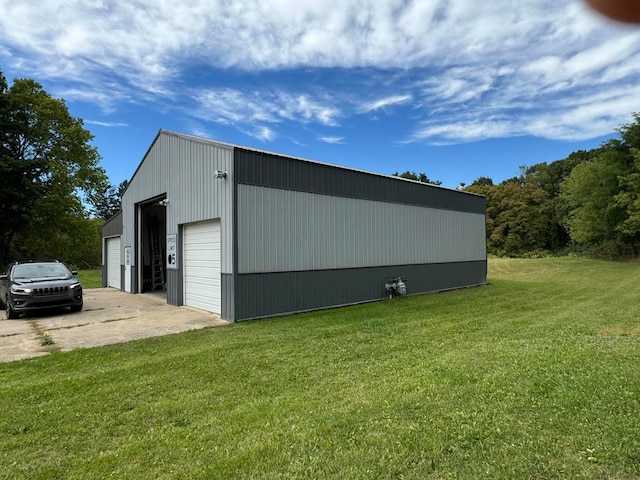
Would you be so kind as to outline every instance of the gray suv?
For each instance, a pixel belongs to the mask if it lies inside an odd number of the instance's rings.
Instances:
[[[14,319],[19,317],[20,313],[38,310],[65,307],[70,307],[72,311],[80,311],[83,307],[83,294],[81,282],[75,277],[78,272],[68,270],[63,263],[57,262],[39,262],[17,263],[10,265],[5,272],[0,275],[0,303],[5,305],[7,319]]]

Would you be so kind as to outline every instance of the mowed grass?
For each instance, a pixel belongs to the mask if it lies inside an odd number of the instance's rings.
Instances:
[[[640,478],[640,264],[563,258],[526,260],[491,259],[488,286],[252,322],[9,363],[0,366],[0,478],[139,479],[309,478],[362,479],[511,479],[584,478],[619,479]]]
[[[79,269],[77,277],[82,283],[84,289],[91,288],[102,288],[102,273],[101,269],[85,269],[80,271]]]

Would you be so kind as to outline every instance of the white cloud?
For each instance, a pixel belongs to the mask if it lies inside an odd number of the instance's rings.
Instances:
[[[317,139],[325,143],[334,144],[343,144],[344,142],[344,137],[332,136],[322,136]]]
[[[255,86],[208,84],[206,75],[199,79],[203,89],[187,91],[196,105],[195,118],[231,125],[267,141],[274,138],[283,122],[314,123],[338,128],[346,116],[410,106],[414,109],[406,140],[455,143],[494,136],[539,135],[551,138],[582,138],[605,134],[640,107],[640,97],[632,86],[640,84],[640,30],[611,24],[590,13],[580,0],[540,0],[533,2],[452,0],[273,0],[266,2],[255,0],[130,0],[122,3],[103,0],[34,0],[27,2],[0,0],[0,55],[21,75],[72,83],[59,91],[68,99],[96,103],[109,113],[120,104],[164,100],[186,104],[180,85],[193,70],[265,72],[324,69],[344,69],[346,77],[363,68],[378,72],[376,80],[357,75],[329,85],[315,85],[309,76],[291,88],[279,83]]]
[[[294,93],[290,93],[281,91],[274,95],[273,103],[277,105],[279,115],[286,119],[302,121],[303,123],[315,121],[325,125],[332,126],[337,125],[337,119],[340,115],[340,111],[335,107],[331,105],[331,100],[319,98],[315,99],[306,94]]]
[[[405,104],[412,100],[412,95],[395,95],[393,96],[387,97],[365,103],[360,106],[359,111],[362,113],[366,113],[386,108],[392,106],[401,104]]]
[[[588,94],[558,99],[554,102],[547,102],[537,108],[532,107],[509,116],[504,114],[491,115],[489,110],[480,111],[474,110],[459,117],[441,117],[436,121],[425,121],[423,125],[415,131],[407,141],[427,141],[433,144],[451,144],[493,138],[529,135],[558,140],[584,140],[612,133],[614,128],[629,121],[631,111],[640,110],[640,100],[630,104],[630,99],[640,99],[640,86],[633,84],[614,91],[604,91],[597,93],[590,90]]]
[[[261,99],[254,93],[246,93],[228,88],[215,90],[205,90],[201,92],[197,92],[195,98],[199,106],[198,111],[198,117],[211,121],[228,124],[250,123],[261,122],[277,122],[279,120],[274,112],[276,109],[273,104],[268,104]]]
[[[106,127],[126,127],[129,125],[128,124],[120,122],[108,122],[93,120],[84,120],[84,123],[94,125]]]
[[[487,138],[509,136],[514,134],[514,128],[513,123],[505,120],[493,119],[485,119],[481,122],[476,119],[462,120],[448,123],[428,124],[414,133],[410,141],[416,141],[424,139],[431,139],[431,143],[436,144],[448,144],[453,143],[468,142]]]
[[[275,132],[270,128],[266,126],[261,126],[251,131],[245,132],[250,136],[266,142],[271,141],[276,137]]]
[[[124,102],[129,103],[136,103],[137,100],[133,99],[130,94],[124,91],[116,85],[111,86],[104,84],[93,88],[82,88],[80,86],[57,88],[54,91],[55,96],[63,98],[68,101],[82,101],[92,103],[99,105],[102,110],[107,113],[113,112],[117,109],[118,105]]]
[[[198,104],[197,115],[203,119],[233,125],[243,123],[253,124],[258,123],[277,123],[288,120],[304,123],[315,122],[329,126],[336,126],[337,119],[340,115],[340,111],[329,103],[323,104],[320,99],[311,98],[306,94],[298,94],[280,91],[274,93],[267,91],[257,91],[247,92],[227,88],[222,89],[213,89],[196,92],[194,98]]]
[[[450,104],[463,103],[475,99],[481,98],[484,93],[491,89],[493,83],[502,75],[494,69],[488,69],[484,70],[471,67],[458,67],[445,70],[442,74],[426,80],[422,83],[423,96],[427,102],[432,103],[435,101],[443,101]]]
[[[595,28],[593,19],[573,14],[569,21],[577,23],[579,27],[569,28],[564,24],[572,3],[547,1],[514,3],[510,0],[479,2],[472,0],[439,1],[363,0],[329,0],[322,2],[287,0],[260,2],[256,0],[237,0],[230,2],[199,0],[166,1],[136,0],[117,2],[74,0],[18,2],[0,0],[0,30],[6,43],[27,51],[53,57],[90,59],[98,65],[126,65],[131,72],[118,72],[124,76],[146,74],[153,80],[172,75],[184,59],[194,59],[223,67],[271,69],[306,65],[334,67],[373,66],[389,68],[408,68],[433,64],[463,64],[510,52],[517,57],[526,49],[531,51],[554,50],[559,41],[574,43],[576,36]],[[539,45],[529,43],[533,35],[540,37],[545,33]]]
[[[198,137],[207,138],[212,138],[212,137],[208,130],[206,129],[192,124],[189,128],[189,133],[194,136]]]

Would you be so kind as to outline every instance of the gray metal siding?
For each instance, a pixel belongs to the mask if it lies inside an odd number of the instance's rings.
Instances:
[[[166,271],[167,293],[167,304],[179,306],[183,305],[183,275],[181,269],[176,270],[168,269]]]
[[[165,194],[169,202],[167,207],[167,233],[178,233],[178,225],[217,218],[221,218],[222,248],[222,272],[231,274],[233,270],[232,254],[233,151],[230,147],[207,141],[199,141],[192,137],[161,131],[134,175],[128,188],[123,197],[123,246],[134,245],[135,235],[135,205]],[[215,170],[224,170],[229,173],[226,179],[215,178]]]
[[[110,218],[103,224],[102,229],[102,238],[109,237],[118,236],[122,235],[123,229],[123,223],[122,212],[118,212]]]
[[[228,320],[235,320],[234,285],[234,275],[226,274],[221,274],[221,285],[222,307],[221,318]]]
[[[485,215],[485,201],[484,197],[399,178],[380,175],[314,162],[240,148],[235,148],[236,164],[236,181],[240,184],[261,186],[335,196],[365,199],[375,201],[407,204],[475,213]]]
[[[323,195],[253,186],[238,185],[238,273],[257,273],[367,267],[375,266],[477,261],[486,260],[485,233],[485,216],[480,214]]]
[[[131,283],[133,287],[134,285],[134,289],[133,293],[137,293],[138,277],[138,270],[135,268],[131,268]],[[122,282],[123,288],[125,284],[125,266],[122,266],[122,277],[121,275]]]
[[[391,276],[404,275],[409,277],[409,293],[422,293],[486,284],[485,197],[394,178],[260,152],[236,148],[236,236],[236,267],[233,281],[234,321],[378,300],[385,297],[384,284]]]
[[[292,313],[296,312],[378,300],[387,296],[384,286],[388,279],[395,276],[408,276],[407,284],[408,294],[418,294],[486,284],[487,270],[485,261],[455,263],[418,265],[402,265],[367,268],[257,274],[243,274],[235,276],[235,320],[240,320]]]
[[[184,272],[183,267],[184,261],[177,262],[177,269],[166,269],[167,295],[167,303],[176,306],[182,306],[184,303],[184,288],[183,284]],[[176,247],[177,252],[183,252],[183,227],[181,226],[177,230]]]

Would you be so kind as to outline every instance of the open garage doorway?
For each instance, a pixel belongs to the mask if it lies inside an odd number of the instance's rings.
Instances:
[[[138,276],[139,282],[138,289],[139,293],[166,292],[166,196],[162,196],[139,205],[138,254]]]

